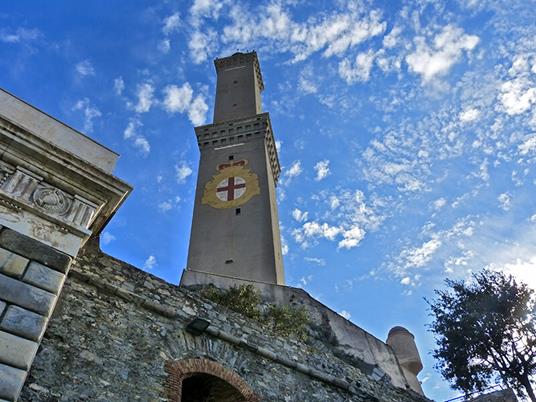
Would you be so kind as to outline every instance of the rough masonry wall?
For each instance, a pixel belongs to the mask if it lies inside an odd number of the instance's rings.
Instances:
[[[161,401],[174,400],[165,366],[187,359],[204,359],[212,361],[242,378],[261,401],[358,401],[407,402],[428,400],[416,394],[397,388],[386,382],[372,380],[355,367],[325,351],[315,350],[306,344],[273,336],[259,324],[201,298],[195,293],[164,282],[127,264],[95,250],[87,249],[74,263],[57,306],[36,357],[21,397],[22,401]],[[185,325],[196,316],[208,319],[211,323],[211,333],[195,337],[185,331]]]

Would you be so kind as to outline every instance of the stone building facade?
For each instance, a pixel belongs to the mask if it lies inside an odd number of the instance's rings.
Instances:
[[[245,125],[251,120],[252,129],[243,135],[260,138],[247,157],[264,161],[265,171],[257,171],[260,185],[268,186],[267,198],[257,197],[257,209],[265,212],[263,244],[256,249],[262,256],[262,273],[272,273],[271,280],[259,281],[239,264],[234,278],[218,270],[222,262],[218,260],[211,270],[187,270],[179,286],[168,283],[99,251],[98,235],[130,192],[130,186],[112,175],[117,154],[10,94],[0,90],[0,402],[27,401],[358,401],[411,402],[426,401],[416,376],[422,367],[412,335],[406,330],[396,326],[385,343],[335,313],[302,290],[283,285],[277,217],[273,192],[278,173],[278,164],[268,117],[260,108],[260,102],[254,105],[255,116],[232,115]],[[309,313],[308,341],[276,335],[261,323],[206,299],[198,287],[209,284],[221,288],[252,283],[263,296],[263,303],[300,306]],[[254,77],[244,85],[261,93],[259,62],[251,54],[243,59],[252,63]],[[222,105],[214,124],[237,130],[227,119],[235,110]],[[260,101],[260,94],[244,94],[239,99]],[[225,258],[226,248],[222,248],[218,255]],[[195,132],[204,136],[204,128]]]

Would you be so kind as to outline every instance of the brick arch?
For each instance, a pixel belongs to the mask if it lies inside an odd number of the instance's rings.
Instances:
[[[192,358],[192,359],[168,361],[165,364],[165,370],[168,374],[167,384],[168,402],[181,402],[182,392],[182,383],[184,379],[197,374],[208,374],[223,380],[233,386],[244,398],[246,402],[260,402],[260,398],[256,395],[249,385],[235,372],[226,368],[218,363],[208,359],[202,358]]]

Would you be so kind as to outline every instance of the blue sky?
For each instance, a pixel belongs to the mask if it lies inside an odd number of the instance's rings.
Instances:
[[[456,395],[433,369],[430,351],[434,343],[425,326],[429,321],[423,297],[430,297],[446,277],[462,279],[486,266],[507,270],[536,287],[536,173],[536,10],[532,1],[404,1],[233,1],[229,0],[92,2],[40,1],[3,2],[0,12],[0,86],[101,142],[121,154],[116,173],[136,189],[102,234],[102,247],[108,253],[172,282],[177,282],[186,260],[199,153],[192,126],[211,122],[216,78],[212,59],[242,50],[257,49],[265,82],[264,108],[271,116],[283,170],[278,192],[287,284],[302,288],[383,340],[392,325],[406,325],[415,335],[426,367],[420,375],[427,395],[440,401]]]

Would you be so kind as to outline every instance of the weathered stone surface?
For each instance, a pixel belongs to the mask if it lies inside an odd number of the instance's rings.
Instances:
[[[13,401],[17,398],[24,383],[26,375],[26,371],[14,368],[6,365],[0,364],[0,397],[8,401]]]
[[[32,260],[36,260],[49,267],[65,273],[69,267],[72,259],[67,255],[57,251],[48,246],[29,237],[20,234],[8,228],[4,228],[0,233],[0,246],[18,254],[22,255]]]
[[[0,300],[0,314],[1,316],[6,306],[6,303]]]
[[[46,290],[57,294],[63,284],[65,277],[65,275],[49,268],[37,262],[32,261],[29,265],[23,278],[23,281],[29,283]]]
[[[29,261],[28,259],[13,253],[0,247],[0,272],[12,276],[17,277],[21,277]]]
[[[87,252],[77,259],[63,288],[59,303],[42,340],[42,346],[33,363],[27,384],[35,384],[32,388],[28,386],[23,389],[21,399],[28,402],[42,401],[44,393],[35,391],[39,386],[62,401],[82,400],[115,401],[162,401],[167,392],[166,383],[168,376],[165,367],[166,362],[200,358],[209,359],[241,377],[262,401],[303,402],[306,394],[308,402],[372,402],[422,402],[427,400],[413,392],[393,386],[385,376],[380,382],[370,379],[353,360],[340,358],[330,350],[329,341],[320,335],[312,334],[312,339],[306,344],[295,339],[278,337],[258,323],[206,300],[197,293],[164,282],[127,264],[98,252]],[[183,330],[195,315],[206,319],[211,322],[211,327],[226,332],[225,336],[206,334],[196,337]],[[278,357],[284,357],[289,365],[277,361]]]
[[[4,275],[0,275],[0,297],[4,300],[18,305],[43,315],[48,316],[53,308],[56,298],[54,294],[35,287],[31,285]]]
[[[37,341],[41,338],[43,332],[47,321],[46,317],[21,308],[17,306],[10,305],[0,324],[0,329],[6,330],[10,332],[32,340]]]
[[[0,331],[0,362],[9,365],[22,369],[28,369],[37,350],[38,344],[15,335],[6,332]]]

